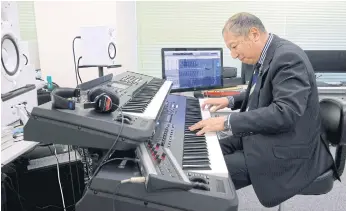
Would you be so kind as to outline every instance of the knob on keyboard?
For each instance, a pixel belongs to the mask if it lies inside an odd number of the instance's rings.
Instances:
[[[196,189],[207,191],[210,191],[209,185],[208,187],[206,184],[195,182],[196,183],[192,183],[193,188]]]
[[[192,182],[196,182],[200,183],[207,184],[209,183],[206,178],[201,177],[197,176],[192,176],[188,179]]]

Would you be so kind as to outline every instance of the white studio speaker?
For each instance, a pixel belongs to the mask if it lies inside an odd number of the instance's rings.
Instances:
[[[115,28],[107,26],[93,26],[91,27],[83,27],[80,29],[81,43],[81,55],[82,57],[79,65],[88,66],[105,66],[103,67],[114,65],[116,64],[116,39],[115,41],[116,35]],[[79,57],[76,57],[77,61]]]
[[[14,93],[8,100],[2,97],[1,108],[1,126],[8,125],[20,119],[20,114],[19,116],[17,109],[13,107],[24,102],[26,103],[26,108],[28,112],[31,112],[34,107],[38,106],[37,90],[35,86],[31,86],[35,84],[35,73],[33,65],[29,64],[31,65],[26,65],[23,69],[22,73],[17,80],[17,87],[9,91],[18,90],[23,90],[18,95]],[[3,94],[3,90],[1,90],[3,96],[7,96],[7,93]]]
[[[1,39],[1,86],[2,88],[1,93],[13,90],[16,86],[16,80],[20,74],[22,70],[22,53],[20,44],[17,36],[15,35],[9,22],[2,22]]]
[[[27,41],[21,41],[20,43],[21,51],[21,55],[22,59],[21,57],[22,66],[26,66],[32,63],[31,62],[29,55],[29,42]]]

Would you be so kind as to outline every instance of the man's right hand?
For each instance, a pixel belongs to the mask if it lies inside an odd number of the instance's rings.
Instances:
[[[214,112],[218,110],[222,109],[228,106],[229,104],[229,102],[228,98],[224,97],[220,98],[212,98],[206,99],[203,103],[201,107],[203,110],[206,109],[207,105],[210,112]]]

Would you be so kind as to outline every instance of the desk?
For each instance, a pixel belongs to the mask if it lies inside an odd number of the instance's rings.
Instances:
[[[5,165],[11,162],[19,157],[39,144],[39,142],[27,141],[21,140],[23,141],[19,141],[15,142],[9,147],[5,149],[1,152],[1,164],[4,165]]]

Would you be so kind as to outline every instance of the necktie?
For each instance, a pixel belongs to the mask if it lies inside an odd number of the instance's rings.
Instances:
[[[261,65],[257,63],[255,67],[254,74],[252,80],[252,85],[250,91],[249,97],[251,96],[252,92],[253,92],[256,85],[257,80],[258,78],[260,66]]]
[[[261,65],[258,62],[255,66],[254,70],[254,74],[252,78],[252,82],[249,94],[249,99],[247,105],[247,109],[246,109],[248,112],[251,102],[252,102],[251,99],[251,95],[253,92],[255,88],[259,74],[259,70]]]

